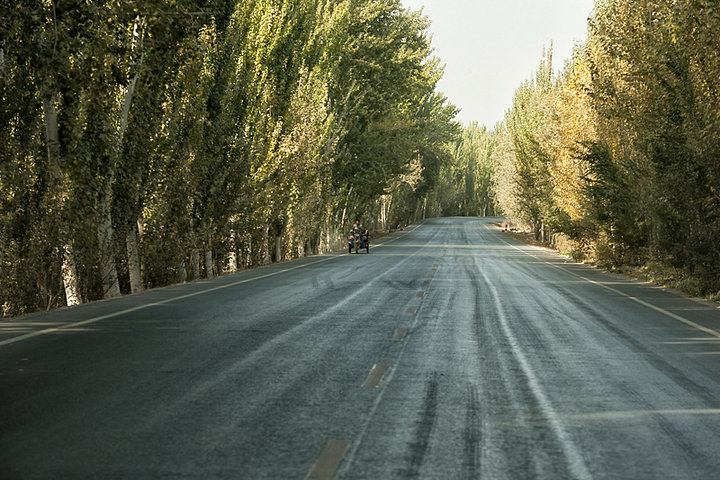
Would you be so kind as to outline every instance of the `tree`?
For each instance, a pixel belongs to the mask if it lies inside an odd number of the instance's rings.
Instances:
[[[4,316],[116,295],[270,261],[277,261],[332,247],[343,222],[342,211],[370,214],[368,224],[378,223],[379,205],[386,201],[384,212],[411,211],[424,204],[447,154],[445,145],[456,134],[455,109],[434,89],[441,72],[427,39],[427,19],[402,8],[398,0],[312,0],[300,3],[289,0],[183,0],[179,2],[117,1],[101,3],[74,0],[41,4],[5,3],[0,21],[0,94],[2,98],[0,134],[0,289]]]

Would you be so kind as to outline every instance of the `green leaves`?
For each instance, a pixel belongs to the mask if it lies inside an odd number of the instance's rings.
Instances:
[[[720,222],[720,188],[717,159],[720,154],[720,107],[716,93],[720,87],[720,41],[708,29],[720,26],[717,10],[708,2],[661,0],[607,0],[597,3],[586,44],[576,51],[573,61],[561,77],[555,79],[544,60],[533,83],[527,83],[518,90],[506,124],[514,146],[509,156],[512,175],[505,175],[497,190],[504,208],[529,223],[539,218],[566,234],[601,261],[638,263],[655,262],[672,266],[683,275],[695,275],[709,292],[720,290],[720,249],[716,248]]]
[[[499,131],[490,131],[474,122],[461,131],[457,139],[446,138],[447,151],[438,155],[439,177],[432,196],[433,206],[443,216],[469,215],[476,216],[491,215],[495,213],[495,201],[492,189],[492,178],[496,169],[496,162],[492,157],[499,138]]]
[[[240,267],[332,246],[332,238],[348,209],[376,213],[379,204],[411,212],[436,182],[441,163],[448,157],[445,145],[455,137],[454,108],[433,91],[441,72],[427,42],[427,19],[403,9],[399,1],[333,0],[191,0],[156,2],[148,0],[97,2],[73,0],[32,3],[3,2],[0,23],[0,258],[0,294],[7,315],[62,304],[70,276],[82,300],[96,299],[109,289],[108,280],[116,270],[122,291],[143,286],[157,286],[222,270],[228,257],[244,259]],[[66,276],[68,260],[78,268],[75,275]],[[45,132],[57,128],[49,150]]]

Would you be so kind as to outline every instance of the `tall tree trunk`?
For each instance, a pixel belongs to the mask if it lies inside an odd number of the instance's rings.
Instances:
[[[57,98],[53,95],[44,101],[43,105],[44,111],[49,170],[53,189],[57,191],[57,197],[60,204],[55,206],[61,217],[64,210],[64,203],[62,191],[64,187],[60,167],[60,145],[55,104]],[[78,278],[74,249],[70,238],[69,229],[63,218],[58,218],[60,235],[59,241],[62,246],[62,262],[61,271],[67,306],[73,306],[82,303],[79,295]]]
[[[388,215],[392,213],[393,204],[396,198],[392,195],[390,195],[389,201],[388,201],[386,209],[386,215]],[[386,217],[385,223],[383,227],[386,231],[390,228],[395,225],[395,220],[387,216]]]
[[[206,278],[214,278],[215,274],[214,273],[213,254],[212,247],[212,240],[210,235],[208,235],[204,253],[205,265]]]
[[[247,236],[246,234],[247,242],[246,248],[247,253],[245,263],[245,268],[249,268],[252,264],[252,247],[253,249],[252,235],[248,234]]]
[[[382,195],[381,198],[380,221],[380,228],[384,230],[386,226],[387,222],[387,214],[388,208],[387,195]]]
[[[270,226],[266,225],[263,229],[263,264],[266,265],[271,263],[271,258],[269,240],[269,234]]]
[[[323,229],[320,236],[318,240],[319,248],[319,252],[324,253],[329,250],[328,246],[331,240],[330,235],[330,231],[328,218],[326,217],[324,222]]]
[[[121,295],[116,267],[114,258],[113,243],[112,212],[111,214],[113,192],[112,188],[112,177],[105,182],[104,189],[101,195],[99,207],[99,212],[98,233],[100,270],[102,281],[104,298],[113,298]]]
[[[137,225],[134,221],[128,230],[126,237],[126,244],[128,259],[128,267],[130,282],[131,293],[141,292],[143,290],[143,286],[141,270],[141,265],[139,257],[138,242],[138,234]]]
[[[112,208],[113,194],[113,186],[116,169],[122,154],[124,137],[127,129],[130,109],[132,103],[140,69],[136,67],[142,64],[142,39],[145,33],[140,30],[145,21],[138,18],[134,25],[131,52],[135,54],[139,50],[139,58],[136,63],[133,74],[128,76],[128,84],[124,92],[118,132],[116,140],[116,156],[110,167],[110,171],[101,194],[99,209],[100,214],[98,230],[100,265],[103,287],[104,298],[116,297],[121,295],[113,248]],[[134,237],[131,241],[132,247],[126,240],[128,252],[128,264],[130,268],[130,283],[142,291],[139,256],[137,252],[137,240],[136,231],[133,226],[132,231]],[[134,248],[135,258],[130,257],[130,248]],[[138,271],[133,271],[134,266]]]
[[[230,231],[230,250],[227,255],[227,259],[226,268],[228,272],[233,273],[238,270],[238,261],[236,241],[236,233],[233,227]]]
[[[69,241],[63,247],[63,258],[61,271],[62,275],[65,293],[66,303],[67,306],[73,306],[82,304],[78,290],[78,277],[73,246]]]
[[[190,259],[193,279],[198,279],[200,276],[200,255],[198,249],[194,248],[191,252],[191,257]]]
[[[353,189],[352,185],[349,190],[342,213],[341,221],[341,225],[344,230],[345,226],[345,225],[347,210],[350,203],[350,199]]]
[[[276,263],[282,261],[282,236],[279,235],[275,237],[274,259]]]
[[[178,281],[181,282],[186,282],[187,280],[187,272],[185,259],[181,259],[179,264],[178,267]]]
[[[237,254],[235,250],[231,250],[227,255],[227,262],[226,266],[227,272],[232,273],[237,272],[238,268],[238,258]]]

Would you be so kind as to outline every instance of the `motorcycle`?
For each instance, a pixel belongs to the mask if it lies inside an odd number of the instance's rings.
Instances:
[[[348,253],[352,253],[353,249],[355,250],[355,253],[359,253],[359,250],[365,249],[368,254],[370,245],[369,238],[369,234],[368,229],[359,234],[353,233],[351,232],[348,236]]]

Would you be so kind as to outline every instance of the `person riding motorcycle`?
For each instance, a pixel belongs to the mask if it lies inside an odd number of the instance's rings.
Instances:
[[[356,219],[351,229],[351,234],[361,235],[365,230],[360,223],[361,222],[357,219]]]
[[[348,243],[349,254],[350,252],[351,254],[353,246],[357,246],[359,248],[363,248],[363,236],[366,236],[368,232],[360,223],[360,222],[357,218],[354,223],[348,236],[350,240]],[[354,242],[358,242],[357,244]]]

